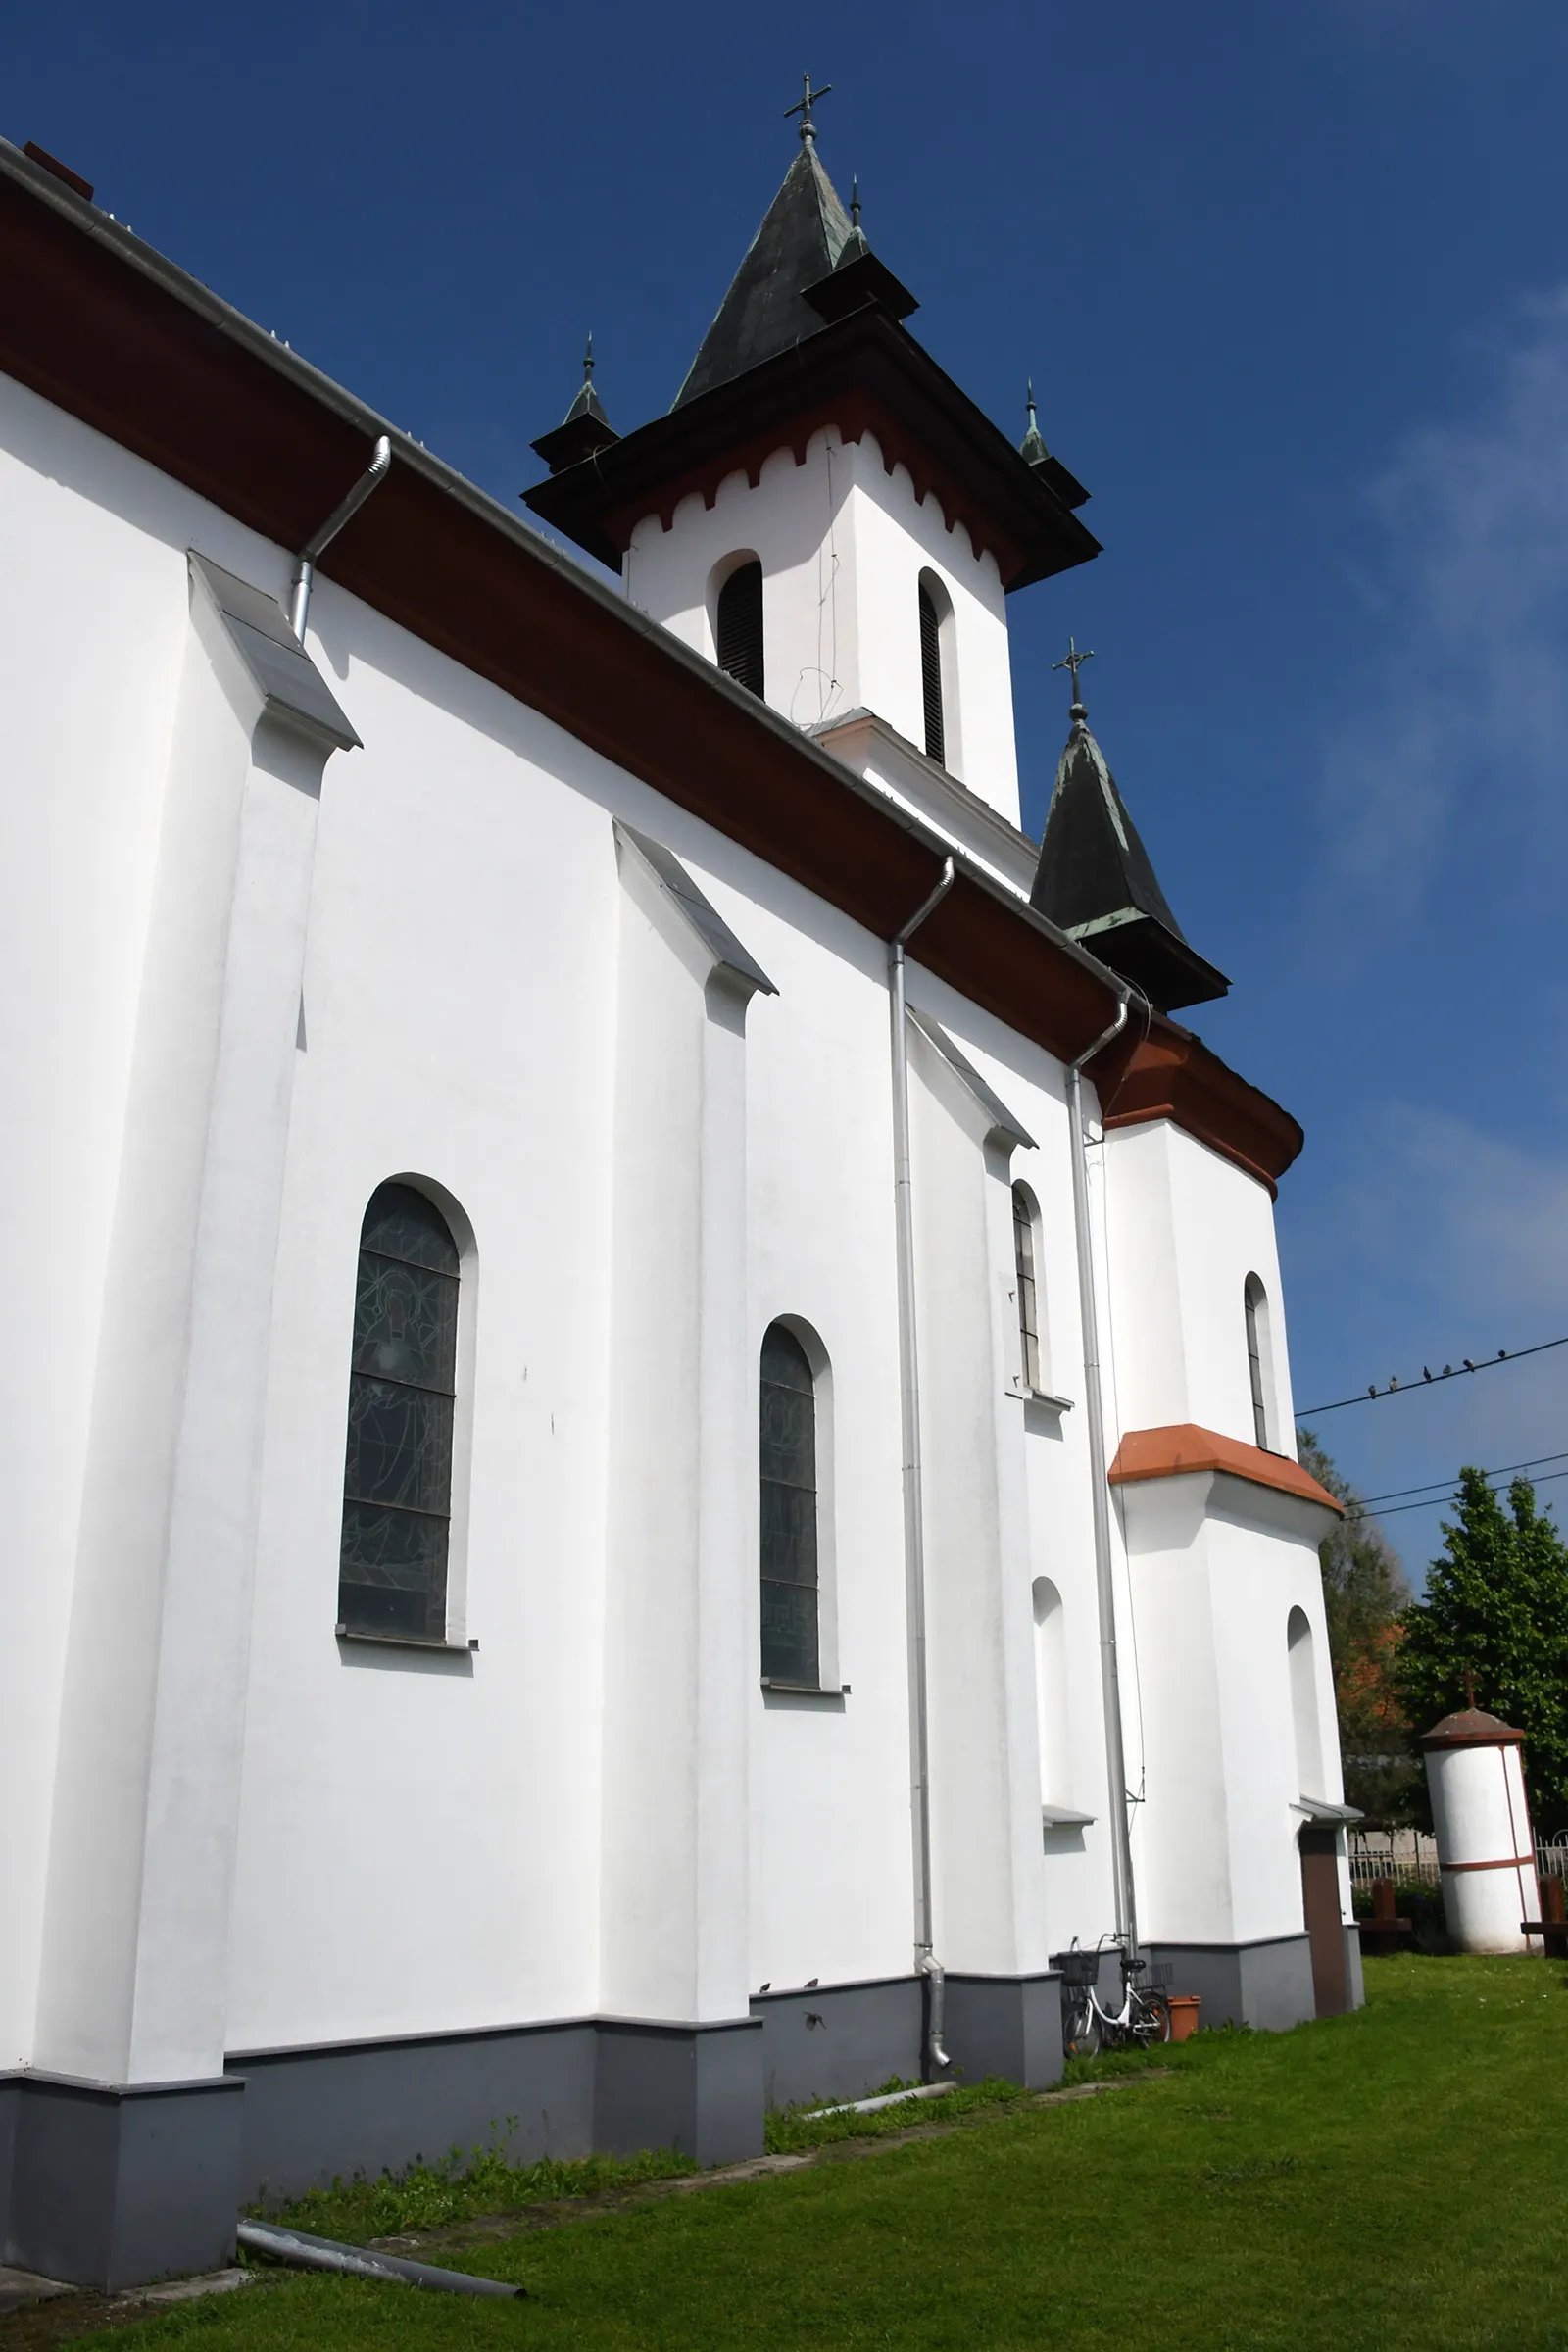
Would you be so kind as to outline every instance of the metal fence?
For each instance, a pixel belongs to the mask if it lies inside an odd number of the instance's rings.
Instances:
[[[1428,1832],[1412,1830],[1359,1834],[1352,1829],[1348,1842],[1351,1885],[1368,1886],[1376,1879],[1387,1878],[1438,1887],[1441,1880],[1435,1838]],[[1568,1880],[1568,1832],[1560,1832],[1550,1840],[1537,1844],[1538,1875]]]

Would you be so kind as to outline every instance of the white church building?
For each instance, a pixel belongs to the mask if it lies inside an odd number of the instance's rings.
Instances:
[[[66,167],[0,143],[0,588],[9,917],[0,940],[14,1319],[2,1374],[12,1511],[0,1647],[0,2260],[105,2285],[221,2262],[242,2205],[508,2134],[518,2157],[676,2144],[708,2163],[759,2150],[766,2105],[951,2072],[1048,2083],[1061,2068],[1060,1952],[1120,1934],[1222,2019],[1279,2028],[1359,1999],[1317,1546],[1336,1506],[1298,1463],[1272,1206],[1300,1129],[1172,1015],[1228,985],[1180,933],[1076,697],[1043,846],[1020,830],[1007,599],[1095,557],[1081,487],[1034,429],[1015,447],[925,353],[905,322],[915,307],[829,184],[807,108],[797,155],[669,413],[617,437],[590,382],[540,448],[535,523],[488,497],[115,221]]]

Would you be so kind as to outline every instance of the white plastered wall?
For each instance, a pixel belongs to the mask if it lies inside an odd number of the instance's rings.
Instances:
[[[1106,1139],[1106,1202],[1117,1433],[1190,1422],[1250,1445],[1254,1431],[1246,1336],[1245,1288],[1250,1273],[1261,1280],[1268,1299],[1271,1365],[1268,1369],[1270,1449],[1295,1459],[1295,1423],[1272,1203],[1265,1186],[1168,1120],[1113,1131]]]
[[[994,556],[976,552],[962,523],[950,529],[935,492],[918,502],[906,467],[887,468],[874,434],[846,445],[831,426],[812,436],[800,466],[786,448],[767,458],[755,488],[740,470],[723,480],[710,507],[694,491],[677,505],[667,531],[653,514],[635,526],[622,567],[629,599],[709,659],[715,659],[712,607],[714,573],[742,550],[757,556],[762,568],[765,699],[794,723],[807,728],[859,707],[872,710],[910,742],[923,746],[924,732],[917,595],[921,571],[935,572],[953,604],[954,688],[947,696],[946,763],[952,773],[1016,826],[1019,809],[1005,599]]]
[[[735,1561],[750,1611],[745,1699],[751,1888],[745,1961],[715,1991],[701,1959],[733,1933],[734,1893],[710,1868],[694,1894],[694,2004],[733,2003],[738,1983],[846,1982],[906,1972],[913,1939],[886,973],[883,944],[323,579],[317,589],[311,646],[367,747],[330,762],[322,794],[284,1175],[229,1945],[226,2042],[237,2050],[591,2012],[606,1992],[604,1791],[662,1734],[674,1747],[697,1733],[678,1705],[606,1712],[606,1497],[611,1476],[615,1095],[625,917],[610,820],[618,813],[676,852],[780,990],[750,1007],[745,1048],[746,1361],[776,1315],[808,1323],[832,1363],[834,1611],[842,1704],[769,1701],[756,1681],[756,1438],[739,1415]],[[20,1540],[10,1554],[0,1756],[13,1806],[13,1933],[0,1945],[0,2056],[31,2058],[61,1679],[130,1050],[187,619],[186,546],[281,596],[288,558],[14,386],[2,388],[16,546],[5,646],[22,791],[7,800],[18,886],[10,933],[14,1230],[26,1230],[12,1398]],[[971,1780],[941,1837],[956,1852],[968,1805],[1000,1808],[977,1890],[955,1890],[943,1928],[962,1964],[1026,1968],[1109,1923],[1107,1838],[1066,1119],[1058,1065],[919,969],[909,985],[1039,1143],[1013,1158],[1042,1204],[1040,1281],[1052,1384],[1075,1409],[1043,1413],[1009,1391],[1005,1190],[969,1136],[931,1127],[930,1183],[959,1188],[974,1299],[928,1263],[921,1348],[973,1365],[986,1393],[964,1404],[990,1452],[974,1674],[960,1641],[940,1661],[943,1737]],[[462,1209],[470,1464],[452,1624],[479,1649],[412,1656],[335,1641],[337,1551],[356,1247],[368,1195],[391,1175],[420,1177]],[[1166,1185],[1171,1340],[1133,1285],[1110,1313],[1124,1426],[1188,1417],[1248,1434],[1246,1365],[1227,1389],[1204,1318],[1210,1279],[1230,1298],[1254,1266],[1278,1298],[1266,1215],[1203,1194],[1213,1168],[1246,1203],[1261,1190],[1185,1137],[1157,1128],[1112,1139],[1112,1162],[1155,1170],[1126,1216],[1112,1184],[1113,1267],[1134,1250]],[[913,579],[927,561],[996,632],[990,700],[1011,755],[1003,603],[873,452],[852,452],[849,541],[911,608],[898,656],[918,689]],[[1030,1586],[1042,1574],[1062,1592],[1071,1699],[1071,1795],[1094,1822],[1040,1842]],[[935,1446],[939,1537],[963,1519],[966,1469]],[[417,1898],[390,1856],[417,1856]]]

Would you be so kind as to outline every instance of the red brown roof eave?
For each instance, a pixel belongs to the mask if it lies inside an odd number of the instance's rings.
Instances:
[[[529,707],[885,939],[905,921],[934,883],[947,846],[513,516],[397,431],[388,480],[334,544],[319,569],[370,607]],[[384,420],[0,141],[0,368],[288,551],[299,546],[356,477]],[[920,934],[919,960],[970,1000],[1061,1059],[1077,1054],[1108,1022],[1118,989],[1111,976],[973,868],[968,867]],[[1296,1122],[1177,1026],[1155,1015],[1142,1043],[1103,1054],[1094,1071],[1114,1125],[1168,1115],[1270,1185],[1301,1146]]]
[[[1221,1473],[1326,1507],[1342,1519],[1346,1516],[1344,1505],[1295,1460],[1196,1424],[1179,1424],[1125,1432],[1106,1476],[1111,1486],[1124,1486],[1210,1472]]]
[[[1167,1118],[1251,1174],[1277,1197],[1277,1181],[1300,1153],[1305,1139],[1300,1125],[1287,1110],[1233,1070],[1190,1032],[1166,1017],[1154,1015],[1145,1032],[1136,1010],[1126,1029],[1089,1067],[1101,1099],[1103,1125],[1108,1132]]]

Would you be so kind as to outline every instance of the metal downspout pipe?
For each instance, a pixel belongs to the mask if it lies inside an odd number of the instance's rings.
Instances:
[[[931,2066],[946,2071],[952,2062],[944,2046],[944,1973],[934,1954],[923,1531],[915,1293],[915,1262],[911,1188],[905,948],[953,886],[956,866],[950,855],[935,887],[888,946],[894,1127],[904,1517],[911,1728],[911,1788],[914,1824],[916,1943],[914,1968],[929,1984],[926,2051]]]
[[[1066,1067],[1073,1202],[1081,1316],[1107,1778],[1111,1816],[1114,1926],[1130,1958],[1136,1950],[1137,1921],[1117,1648],[1106,1453],[1100,1357],[1099,1322],[1087,1177],[1088,1139],[1084,1121],[1081,1077],[1084,1066],[1120,1034],[1127,1022],[1131,990],[1122,993],[1114,1022]]]
[[[375,442],[370,466],[297,557],[291,582],[290,623],[297,640],[303,645],[313,586],[316,562],[388,473],[392,455],[389,437],[383,434]]]

